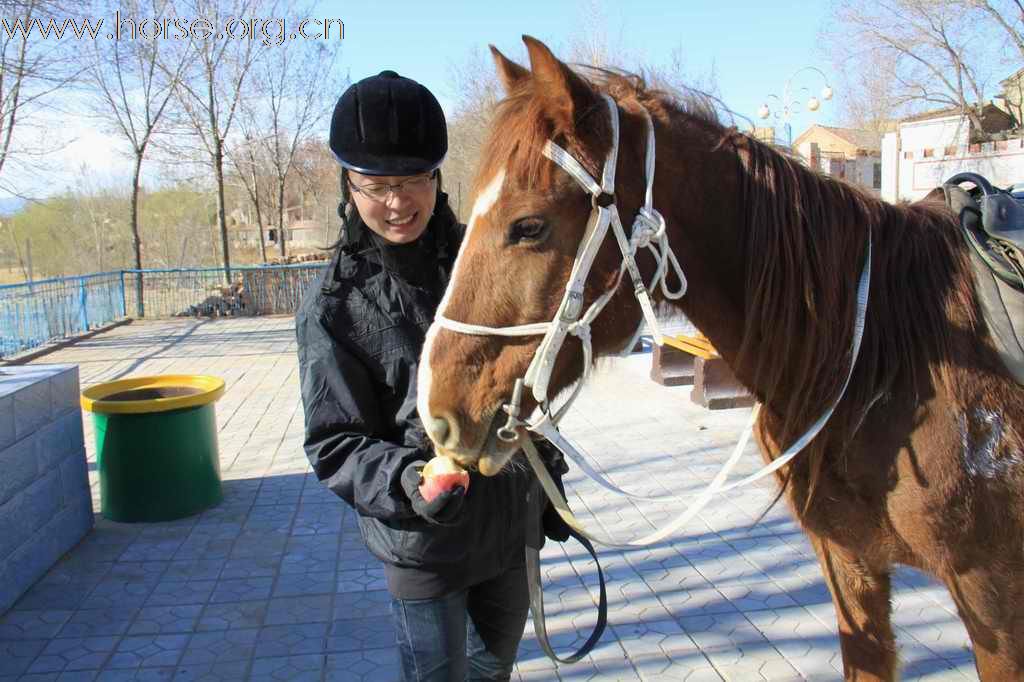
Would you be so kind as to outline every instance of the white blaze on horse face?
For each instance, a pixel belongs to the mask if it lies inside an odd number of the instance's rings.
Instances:
[[[474,204],[468,226],[454,264],[450,279],[438,308],[438,314],[444,315],[458,276],[460,267],[464,260],[464,252],[471,239],[473,229],[479,219],[487,213],[497,201],[504,183],[506,172],[503,167],[478,196]],[[418,368],[417,391],[417,410],[428,435],[433,435],[434,422],[429,410],[429,402],[432,380],[430,360],[433,343],[441,327],[434,321],[427,332]]]

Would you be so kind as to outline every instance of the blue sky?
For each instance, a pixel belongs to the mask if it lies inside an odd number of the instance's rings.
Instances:
[[[346,22],[343,62],[354,81],[388,67],[424,83],[448,106],[454,98],[450,73],[452,63],[464,62],[474,49],[484,54],[490,42],[510,56],[524,58],[520,36],[525,33],[543,40],[558,53],[566,51],[590,8],[597,7],[609,42],[650,63],[667,63],[674,49],[680,48],[688,72],[704,73],[714,64],[724,102],[735,111],[753,118],[767,93],[781,93],[788,75],[804,65],[815,65],[832,77],[827,51],[819,49],[818,34],[829,5],[821,0],[769,2],[726,0],[715,2],[689,0],[627,3],[524,0],[506,4],[458,0],[452,2],[322,3],[320,10]],[[812,74],[805,74],[794,82],[818,91],[824,83]],[[824,123],[834,122],[835,102],[825,105],[815,119]],[[813,120],[793,119],[797,134]],[[635,68],[635,62],[622,65]]]
[[[580,39],[588,25],[603,34],[607,44],[624,52],[618,65],[634,71],[641,63],[665,66],[677,49],[689,74],[706,74],[714,66],[722,99],[735,113],[756,120],[757,110],[770,92],[781,95],[787,77],[800,68],[812,64],[833,78],[828,52],[819,45],[819,33],[829,11],[826,0],[759,2],[740,0],[637,1],[629,5],[601,0],[520,0],[514,3],[492,3],[463,0],[392,0],[382,3],[321,0],[311,17],[343,20],[345,27],[340,69],[354,81],[390,68],[423,83],[436,94],[448,113],[458,98],[452,75],[453,66],[464,65],[475,53],[488,69],[492,68],[486,45],[492,43],[513,59],[526,61],[520,36],[527,33],[544,41],[559,55],[567,58],[571,44]],[[78,185],[83,162],[88,165],[88,176],[95,185],[126,184],[130,166],[127,156],[117,151],[121,144],[87,120],[64,116],[49,127],[62,149],[46,157],[47,173],[22,183],[21,190],[37,197]],[[836,124],[836,101],[826,103],[816,115],[796,115],[793,120],[794,137],[812,123]],[[793,83],[819,91],[824,81],[807,72]],[[144,169],[144,181],[156,172],[151,165]]]

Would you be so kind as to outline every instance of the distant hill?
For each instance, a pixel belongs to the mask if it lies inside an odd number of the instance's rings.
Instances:
[[[0,198],[0,216],[13,214],[19,211],[23,206],[25,202],[24,200],[16,197],[8,197],[6,198]]]

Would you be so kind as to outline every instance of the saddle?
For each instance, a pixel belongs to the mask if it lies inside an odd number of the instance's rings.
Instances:
[[[947,206],[958,216],[960,227],[969,245],[973,272],[980,303],[997,351],[1009,371],[1020,384],[1024,385],[1024,205],[1005,192],[996,189],[982,176],[972,173],[959,173],[941,186]],[[967,181],[975,185],[973,192],[967,191],[960,186]]]

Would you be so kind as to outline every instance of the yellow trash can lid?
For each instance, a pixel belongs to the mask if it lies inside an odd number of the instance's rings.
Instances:
[[[168,411],[210,404],[219,399],[225,391],[225,383],[222,378],[206,375],[160,375],[130,378],[98,384],[83,390],[81,397],[81,407],[87,411],[103,414],[139,414]]]

